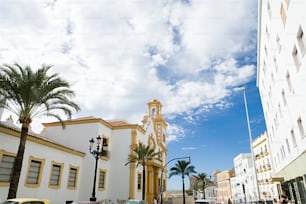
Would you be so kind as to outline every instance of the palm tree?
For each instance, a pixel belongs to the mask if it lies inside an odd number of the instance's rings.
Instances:
[[[42,65],[42,67],[33,72],[30,66],[23,67],[16,63],[13,65],[6,65],[0,66],[0,96],[2,96],[0,100],[0,107],[8,110],[17,116],[22,126],[21,129],[19,146],[11,174],[9,191],[7,198],[14,198],[16,197],[22,165],[26,142],[30,124],[34,118],[45,116],[54,117],[59,120],[64,129],[64,123],[59,114],[64,113],[70,120],[73,110],[79,111],[80,109],[78,105],[68,99],[74,96],[74,92],[68,88],[70,88],[69,83],[61,79],[58,74],[46,75],[51,66]]]
[[[137,165],[135,166],[137,166],[141,165],[143,169],[142,182],[142,187],[143,185],[142,192],[142,200],[145,200],[145,194],[146,188],[145,190],[146,182],[146,168],[147,162],[155,160],[161,161],[160,156],[161,153],[159,152],[155,152],[155,149],[150,147],[149,145],[145,145],[141,143],[138,144],[140,145],[136,145],[133,149],[133,153],[128,156],[128,162],[125,164],[127,165],[131,163],[136,163]]]
[[[190,161],[178,160],[174,167],[173,166],[170,170],[169,178],[173,176],[174,175],[181,175],[182,180],[183,194],[183,204],[185,204],[185,186],[184,181],[185,175],[188,176],[189,176],[194,173],[196,173],[195,168],[193,165],[190,165]]]
[[[201,188],[202,186],[203,195],[203,199],[204,199],[206,198],[205,193],[205,187],[208,182],[209,182],[209,178],[208,178],[206,173],[202,172],[204,173],[199,173],[198,175],[194,176],[196,179],[197,183],[200,183]]]

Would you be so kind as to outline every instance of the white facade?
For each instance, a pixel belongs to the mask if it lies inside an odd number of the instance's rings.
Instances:
[[[306,84],[306,64],[305,60],[306,42],[306,38],[305,34],[306,28],[306,1],[294,0],[259,0],[259,23],[258,56],[257,85],[258,85],[263,107],[269,142],[271,146],[271,154],[274,180],[283,181],[281,190],[289,196],[296,203],[306,203],[306,195],[305,191],[306,183],[306,118],[306,94],[305,90]]]
[[[155,100],[148,103],[148,109],[157,108],[153,116],[149,110],[143,121],[143,126],[135,124],[130,124],[124,121],[105,121],[100,118],[91,117],[75,119],[65,122],[66,128],[63,130],[59,122],[42,124],[46,127],[40,135],[30,135],[26,145],[26,149],[18,191],[18,197],[43,197],[51,200],[51,203],[63,203],[68,200],[80,201],[89,200],[92,194],[95,163],[95,158],[89,152],[89,140],[100,135],[107,147],[104,147],[105,155],[98,161],[96,189],[96,194],[97,200],[109,200],[114,203],[131,198],[142,199],[142,166],[136,167],[134,164],[126,165],[128,161],[128,155],[132,153],[132,146],[140,143],[147,144],[162,152],[162,162],[154,161],[150,162],[146,169],[146,200],[151,201],[153,197],[158,195],[159,179],[161,169],[165,162],[167,149],[166,146],[166,123],[161,114],[161,103]],[[0,145],[0,167],[1,165],[1,159],[4,152],[14,155],[19,143],[19,132],[14,130],[13,133],[3,122],[0,131],[1,142]],[[24,184],[27,176],[28,161],[31,156],[39,159],[44,160],[43,172],[40,185],[35,188],[28,187]],[[63,165],[63,169],[61,177],[61,185],[55,189],[51,189],[49,185],[51,166],[54,162]],[[69,166],[78,167],[78,186],[74,189],[67,189],[67,183]],[[0,182],[0,202],[6,198],[8,190],[8,185]],[[105,179],[99,178],[104,174]]]
[[[36,197],[49,198],[56,203],[62,203],[66,200],[69,200],[74,198],[78,198],[79,191],[81,188],[81,183],[77,182],[77,186],[75,190],[71,190],[67,188],[69,169],[71,166],[79,168],[79,173],[82,174],[83,169],[81,168],[85,154],[84,152],[78,151],[61,145],[52,141],[43,139],[39,136],[29,134],[24,155],[22,173],[20,176],[19,188],[17,193],[18,197]],[[9,121],[7,122],[1,122],[0,127],[0,165],[2,166],[4,155],[8,155],[15,156],[19,145],[19,136],[20,134],[16,127]],[[42,177],[38,185],[31,187],[26,187],[25,182],[27,177],[28,165],[32,158],[43,162],[41,171]],[[61,184],[62,188],[56,189],[49,188],[49,180],[52,162],[58,162],[59,164],[63,164]],[[0,181],[0,201],[4,201],[8,193],[9,182]],[[62,202],[55,202],[60,201]]]
[[[268,201],[278,200],[279,196],[279,191],[278,193],[277,185],[279,185],[279,182],[273,182],[272,179],[272,172],[271,157],[269,145],[266,132],[264,132],[264,133],[255,139],[252,144],[255,157],[255,160],[256,170],[258,182],[260,194],[260,199],[266,201],[270,200]]]
[[[232,192],[232,196],[233,200],[240,202],[247,202],[256,201],[258,200],[257,195],[257,188],[255,178],[255,173],[252,158],[252,154],[250,153],[242,153],[240,154],[234,158],[235,179],[232,179],[231,184],[232,188],[234,185],[234,192]]]

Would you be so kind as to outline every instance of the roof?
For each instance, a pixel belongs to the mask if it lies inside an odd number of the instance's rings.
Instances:
[[[108,120],[107,122],[111,124],[113,126],[119,126],[132,125],[126,121],[122,120]]]

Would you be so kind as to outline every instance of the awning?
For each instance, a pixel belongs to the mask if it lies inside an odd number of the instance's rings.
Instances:
[[[272,177],[272,182],[283,182],[284,181],[284,177]]]

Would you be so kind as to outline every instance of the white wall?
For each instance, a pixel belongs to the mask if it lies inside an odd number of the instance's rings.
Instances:
[[[20,178],[19,187],[17,193],[18,197],[37,197],[50,199],[54,203],[63,203],[67,200],[78,198],[80,186],[80,181],[77,190],[71,190],[67,189],[67,184],[69,169],[69,165],[81,167],[83,158],[67,152],[48,147],[48,146],[35,143],[36,142],[27,141],[24,156],[22,172]],[[41,159],[45,159],[45,160],[41,182],[39,188],[29,188],[24,186],[28,167],[29,157],[31,156]],[[60,163],[64,163],[63,173],[62,178],[61,187],[58,189],[50,189],[48,185],[51,169],[51,163],[52,161]],[[19,144],[19,137],[11,136],[1,133],[0,134],[0,149],[12,153],[16,152]],[[0,201],[5,200],[8,192],[8,187],[0,187]],[[82,171],[82,168],[79,169]]]
[[[33,142],[28,142],[25,154],[24,169],[22,170],[19,189],[20,196],[31,197],[44,197],[50,199],[52,203],[64,203],[65,200],[70,200],[83,201],[88,200],[91,196],[93,185],[95,162],[95,158],[89,152],[89,139],[95,138],[99,135],[108,139],[108,144],[109,158],[101,158],[98,162],[98,169],[106,170],[106,188],[103,190],[99,190],[96,184],[96,194],[97,200],[111,200],[115,203],[119,200],[124,200],[128,199],[130,187],[130,182],[135,184],[136,199],[142,199],[142,192],[137,190],[137,172],[142,173],[142,166],[136,168],[136,176],[134,181],[130,181],[130,167],[125,165],[128,160],[128,156],[131,152],[132,136],[132,130],[137,130],[136,143],[147,144],[149,136],[153,135],[154,140],[156,137],[152,121],[148,126],[145,134],[139,130],[139,125],[129,125],[123,128],[117,128],[96,119],[92,120],[89,118],[83,121],[74,119],[73,124],[68,122],[65,129],[60,126],[55,126],[51,124],[47,124],[45,129],[40,136],[43,136],[42,140],[55,143],[60,144],[65,148],[69,148],[84,153],[84,157],[76,156],[74,154],[61,151],[57,149]],[[46,160],[44,168],[44,174],[41,186],[33,191],[33,189],[28,189],[22,185],[26,175],[27,159],[30,155],[36,157]],[[51,162],[53,161],[60,163],[64,163],[64,171],[61,189],[57,190],[48,189],[48,181],[50,174]],[[66,189],[68,175],[68,170],[69,164],[80,167],[78,186],[77,190],[70,190]],[[9,152],[16,152],[19,142],[19,138],[0,133],[1,137],[0,150],[3,149]],[[0,187],[0,200],[6,198],[8,187]],[[97,173],[97,185],[99,176]]]
[[[301,117],[305,131],[306,129],[306,111],[305,107],[306,101],[306,91],[305,93],[306,82],[305,78],[306,74],[306,69],[305,54],[302,54],[297,41],[297,31],[301,25],[305,34],[306,30],[306,13],[304,12],[306,8],[306,1],[290,0],[287,7],[283,1],[277,0],[270,1],[264,0],[262,2],[260,31],[258,73],[258,84],[262,101],[269,141],[271,145],[272,163],[274,171],[274,175],[276,175],[306,150],[306,137],[300,134],[297,120]],[[295,65],[292,54],[294,45],[296,46],[301,62],[299,68]],[[283,2],[287,22],[284,25],[280,16],[280,9]],[[291,131],[295,133],[296,142],[294,142],[291,135]],[[288,73],[290,77],[291,87],[289,86],[287,78]],[[285,104],[282,93],[284,91],[286,103]],[[268,2],[269,2],[271,18],[269,14]],[[279,39],[277,42],[277,35]]]

